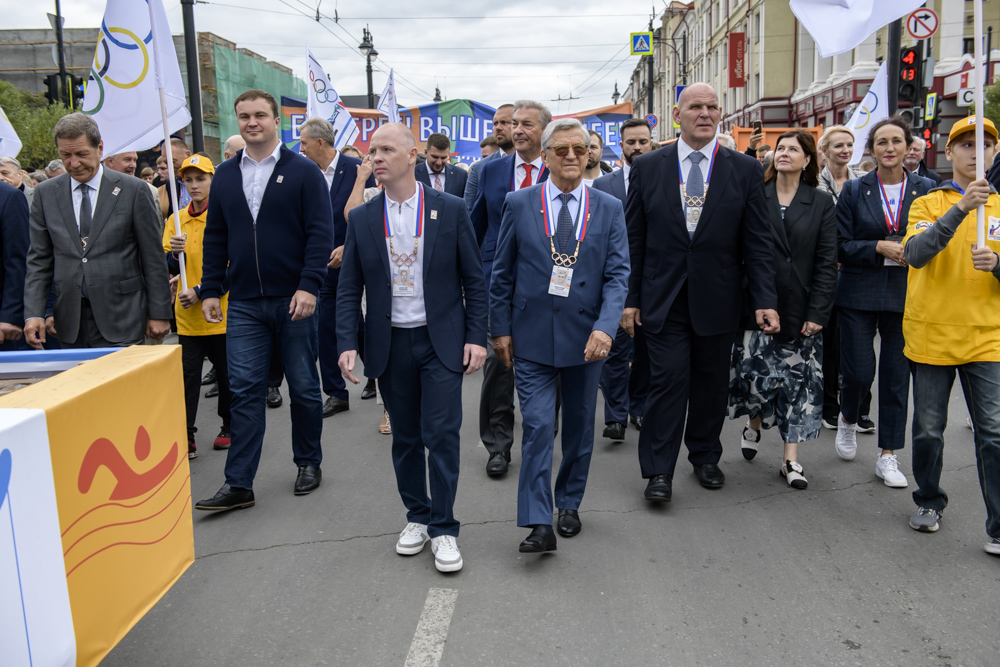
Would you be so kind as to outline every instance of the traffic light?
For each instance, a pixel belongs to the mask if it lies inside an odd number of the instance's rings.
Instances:
[[[70,75],[70,79],[71,85],[70,89],[71,95],[71,105],[74,109],[82,107],[85,87],[84,86],[85,81],[81,76]]]
[[[60,92],[60,77],[58,73],[54,73],[46,76],[44,80],[46,87],[45,97],[50,105],[53,104],[61,104],[62,102]]]
[[[916,47],[909,47],[901,49],[898,88],[898,103],[906,102],[913,107],[919,105],[922,86],[922,42]]]

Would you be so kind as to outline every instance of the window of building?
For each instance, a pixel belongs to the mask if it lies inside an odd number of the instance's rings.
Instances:
[[[754,91],[755,101],[759,100],[762,96],[762,92],[760,74],[758,73],[754,75]]]
[[[725,41],[723,41],[722,65],[723,69],[728,67],[728,40]]]
[[[753,18],[753,28],[754,42],[759,43],[761,35],[760,12],[755,12]]]

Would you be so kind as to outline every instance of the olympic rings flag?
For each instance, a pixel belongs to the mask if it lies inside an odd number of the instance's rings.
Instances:
[[[82,111],[95,119],[100,129],[106,157],[128,151],[147,150],[163,141],[164,131],[157,83],[163,83],[166,101],[166,114],[169,132],[179,131],[190,123],[191,117],[187,107],[183,83],[162,0],[108,0],[97,42],[93,65],[85,91]],[[162,82],[157,81],[158,71],[162,73]],[[155,16],[155,39],[153,22],[150,15]]]
[[[888,106],[887,64],[883,62],[874,79],[866,95],[845,124],[854,134],[854,149],[850,165],[855,165],[861,162],[864,156],[865,146],[872,126],[881,120],[889,117]]]
[[[306,50],[309,94],[307,100],[307,117],[320,117],[330,121],[335,132],[335,148],[339,150],[348,145],[352,145],[358,134],[357,125],[336,91],[332,86],[326,74],[307,45]]]
[[[22,148],[22,143],[2,107],[0,107],[0,156],[5,156],[16,157]]]
[[[394,84],[394,71],[391,67],[387,82],[376,107],[378,111],[387,116],[390,122],[395,123],[402,122],[399,111],[399,107]]]

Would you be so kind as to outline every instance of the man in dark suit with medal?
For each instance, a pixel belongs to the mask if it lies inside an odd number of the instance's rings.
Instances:
[[[413,173],[418,150],[412,133],[401,123],[384,124],[373,136],[369,147],[375,174],[385,191],[350,213],[338,291],[337,331],[341,371],[350,382],[359,383],[353,372],[359,347],[357,323],[363,290],[367,304],[365,375],[379,380],[379,387],[392,423],[392,457],[400,496],[407,510],[407,523],[396,544],[398,555],[417,555],[430,540],[438,571],[459,571],[464,564],[456,540],[460,527],[452,512],[458,483],[463,376],[481,368],[486,356],[487,297],[480,255],[464,200],[418,184]]]
[[[721,488],[725,478],[718,465],[722,452],[720,435],[727,408],[731,350],[741,311],[744,272],[748,279],[750,297],[758,324],[766,334],[779,332],[773,261],[773,243],[767,217],[762,168],[754,159],[718,145],[715,136],[721,113],[716,92],[704,82],[685,88],[672,114],[682,131],[677,143],[635,159],[631,167],[627,211],[631,267],[629,293],[621,325],[630,333],[642,326],[650,357],[650,386],[646,401],[645,422],[639,438],[639,457],[642,476],[648,480],[644,497],[652,502],[670,501],[673,475],[683,433],[691,463],[702,487]]]
[[[572,537],[582,530],[578,511],[585,489],[593,445],[596,399],[602,364],[610,349],[624,306],[629,270],[627,235],[621,203],[611,196],[582,185],[590,136],[577,119],[553,120],[541,137],[542,156],[550,174],[549,181],[519,190],[506,198],[490,288],[490,324],[495,355],[506,367],[513,365],[523,424],[522,460],[518,496],[518,525],[533,530],[520,546],[520,552],[533,553],[556,550],[556,539],[553,529],[553,499],[558,512],[557,530],[561,536]],[[551,478],[557,385],[561,385],[563,399],[562,460],[553,496]]]

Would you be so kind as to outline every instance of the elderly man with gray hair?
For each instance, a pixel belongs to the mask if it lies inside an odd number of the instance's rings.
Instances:
[[[47,164],[44,170],[44,172],[48,178],[53,178],[66,172],[62,160],[58,159],[54,159]]]
[[[551,479],[557,385],[562,389],[562,460],[555,485],[554,502],[558,513],[557,530],[562,537],[573,537],[582,530],[578,512],[586,486],[594,438],[594,417],[600,373],[615,336],[624,306],[630,269],[627,230],[622,206],[618,198],[583,185],[591,136],[577,119],[564,118],[550,122],[541,137],[541,156],[550,178],[546,181],[507,195],[493,267],[490,291],[490,326],[495,357],[505,366],[513,367],[523,423],[522,457],[518,496],[518,525],[533,530],[520,545],[520,552],[535,553],[556,550],[556,539],[553,529],[553,496]]]
[[[34,188],[24,181],[25,173],[22,169],[20,162],[13,157],[9,156],[0,156],[0,181],[3,181],[22,192],[27,200],[29,208],[29,210],[33,200]]]
[[[344,211],[356,180],[360,160],[337,151],[335,131],[329,121],[318,116],[306,120],[300,127],[300,152],[319,166],[326,179],[334,215],[334,247],[327,265],[327,273],[318,299],[320,372],[323,391],[327,396],[323,408],[324,419],[349,409],[349,396],[344,379],[338,367],[339,352],[337,344],[336,327],[337,319],[336,298],[347,227]],[[375,396],[375,380],[370,378],[362,398]],[[358,334],[359,340],[364,341],[364,319],[358,312],[359,327]],[[367,187],[375,187],[374,177],[369,176]],[[364,359],[363,343],[359,350],[360,356]]]

